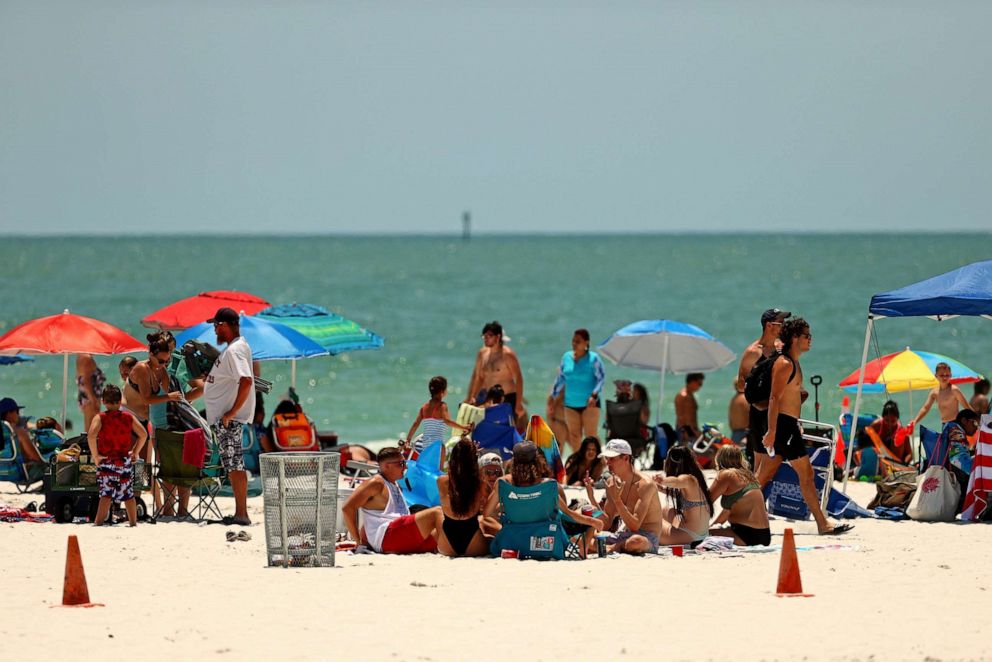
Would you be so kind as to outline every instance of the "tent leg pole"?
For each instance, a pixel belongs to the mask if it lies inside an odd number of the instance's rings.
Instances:
[[[847,483],[856,441],[857,425],[861,401],[867,358],[874,321],[873,315],[869,314],[867,322],[863,351],[859,372],[858,384],[854,406],[852,413],[852,422],[849,437],[847,441],[846,458],[843,480],[842,491],[846,496]]]

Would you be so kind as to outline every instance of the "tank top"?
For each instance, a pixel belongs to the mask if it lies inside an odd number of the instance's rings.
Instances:
[[[383,511],[361,508],[360,510],[364,517],[364,527],[369,544],[375,552],[381,552],[382,542],[389,524],[397,519],[410,513],[399,486],[383,478],[383,482],[387,485],[388,501]]]
[[[168,401],[149,405],[149,420],[153,428],[167,428],[168,424],[167,409]],[[162,393],[161,385],[156,383],[156,390],[151,394],[156,396]]]
[[[100,413],[101,425],[97,440],[97,447],[100,454],[115,463],[122,463],[131,450],[132,438],[132,423],[133,419],[131,414],[119,410],[117,411],[105,411]]]

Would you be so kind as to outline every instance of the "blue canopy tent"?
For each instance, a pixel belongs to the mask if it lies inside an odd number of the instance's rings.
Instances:
[[[852,420],[857,420],[863,391],[865,367],[867,363],[870,341],[875,321],[887,317],[928,317],[937,321],[941,321],[959,316],[980,316],[992,320],[992,260],[986,260],[961,267],[952,271],[891,291],[874,295],[869,305],[865,337]],[[847,449],[843,487],[845,493],[855,444],[851,443]]]

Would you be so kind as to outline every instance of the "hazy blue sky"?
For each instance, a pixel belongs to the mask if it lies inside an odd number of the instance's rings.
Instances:
[[[992,200],[992,38],[992,2],[776,2],[580,3],[438,2],[66,1],[0,2],[0,232],[23,234],[78,232],[456,232],[462,209],[472,209],[477,231],[539,232],[989,229]]]

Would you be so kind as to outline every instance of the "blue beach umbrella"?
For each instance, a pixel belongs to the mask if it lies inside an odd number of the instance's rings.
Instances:
[[[292,303],[273,306],[260,311],[257,316],[266,320],[286,325],[296,330],[320,344],[331,356],[351,351],[378,349],[384,345],[383,338],[352,321],[317,305]],[[296,368],[294,360],[291,372],[291,383],[295,387],[296,375]]]
[[[252,316],[241,315],[240,332],[252,350],[253,360],[282,360],[306,358],[327,355],[328,351],[316,342],[288,326]],[[176,338],[177,345],[182,346],[187,340],[196,340],[218,346],[217,338],[212,324],[203,323],[186,330]]]
[[[694,325],[671,320],[642,320],[627,325],[617,331],[598,346],[599,352],[617,365],[660,372],[659,417],[664,399],[665,373],[670,372],[677,374],[712,371],[727,365],[736,358],[734,352],[707,332]]]
[[[0,365],[11,365],[23,362],[27,362],[34,361],[34,358],[30,356],[21,354],[17,354],[9,356],[0,356]]]

